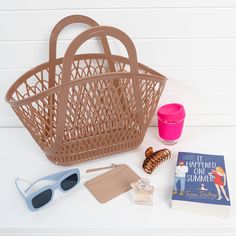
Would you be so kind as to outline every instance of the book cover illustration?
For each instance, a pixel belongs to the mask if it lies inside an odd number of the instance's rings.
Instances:
[[[230,206],[230,200],[228,186],[227,181],[227,177],[224,160],[224,156],[216,155],[211,155],[195,153],[179,152],[177,162],[174,184],[172,200],[188,201],[193,202],[206,203],[211,204],[226,205]]]

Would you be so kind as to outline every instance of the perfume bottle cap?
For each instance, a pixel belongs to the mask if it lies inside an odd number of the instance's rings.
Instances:
[[[147,179],[141,179],[136,182],[131,184],[131,187],[137,191],[141,192],[148,191],[153,191],[153,186],[150,185],[150,181]]]
[[[139,181],[138,179],[137,186],[139,189],[139,190],[143,190],[143,191],[147,189],[150,185],[150,181],[147,179],[140,179]]]
[[[141,179],[136,182],[132,183],[131,185],[133,189],[132,194],[133,192],[133,201],[135,204],[142,205],[149,205],[149,206],[153,205],[154,201],[154,186],[152,186],[150,185],[150,181],[147,179]]]

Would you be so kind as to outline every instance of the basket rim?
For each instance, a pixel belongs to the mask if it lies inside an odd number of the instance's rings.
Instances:
[[[127,72],[112,72],[100,74],[89,76],[66,82],[66,83],[55,86],[44,91],[29,97],[16,101],[10,101],[11,97],[14,92],[16,87],[18,88],[21,83],[28,77],[28,78],[37,73],[43,70],[48,70],[49,65],[49,61],[38,65],[32,68],[19,77],[11,86],[8,90],[5,97],[5,101],[13,107],[18,107],[22,105],[27,104],[36,100],[40,97],[53,94],[57,90],[59,90],[65,87],[69,88],[71,84],[72,86],[76,83],[83,84],[88,82],[87,80],[93,81],[99,78],[104,78],[109,77],[113,80],[122,75],[128,77],[138,76],[138,77],[142,76],[149,77],[149,79],[154,80],[158,79],[160,82],[164,83],[168,80],[165,76],[154,70],[138,62],[138,67],[141,69],[147,70],[150,74],[135,73]],[[106,56],[103,54],[81,54],[76,56],[73,58],[77,60],[81,58],[84,59],[98,59],[106,59]],[[117,55],[112,55],[113,58],[123,60],[124,62],[129,64],[129,59],[125,57]],[[65,57],[61,57],[56,60],[56,65],[61,63]]]
[[[51,95],[57,90],[59,90],[65,87],[69,88],[70,87],[75,84],[78,83],[81,85],[82,85],[88,82],[88,78],[91,81],[95,81],[98,77],[99,79],[109,77],[109,79],[114,80],[120,77],[120,76],[131,77],[137,76],[138,77],[142,76],[149,77],[149,79],[154,80],[159,79],[157,80],[161,80],[162,84],[166,82],[166,79],[162,77],[158,76],[149,75],[136,73],[130,73],[114,72],[114,73],[98,75],[94,76],[86,77],[82,79],[80,79],[69,81],[65,83],[48,89],[44,91],[29,97],[16,101],[10,102],[12,101],[7,100],[8,103],[13,107],[18,107],[22,105],[25,105],[39,99],[39,98],[44,96],[47,95]]]

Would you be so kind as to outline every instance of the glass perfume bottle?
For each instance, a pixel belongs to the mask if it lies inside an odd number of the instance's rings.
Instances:
[[[133,197],[133,202],[134,204],[145,205],[153,205],[154,201],[154,186],[152,186],[150,185],[150,181],[147,179],[141,179],[131,184]]]

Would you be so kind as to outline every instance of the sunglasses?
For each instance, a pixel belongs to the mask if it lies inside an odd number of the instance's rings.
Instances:
[[[19,184],[20,179],[18,177],[15,181],[16,186],[20,193],[26,201],[28,207],[31,211],[35,211],[45,206],[52,200],[54,192],[56,189],[60,189],[62,192],[66,192],[70,190],[78,184],[80,180],[80,174],[79,169],[75,168],[77,169],[73,169],[57,173],[38,179],[31,184],[28,188],[23,191],[20,189]],[[51,185],[43,187],[38,190],[34,192],[29,194],[26,196],[27,192],[32,189],[33,186],[40,181],[47,181],[47,180],[51,181],[55,181],[55,183]]]

